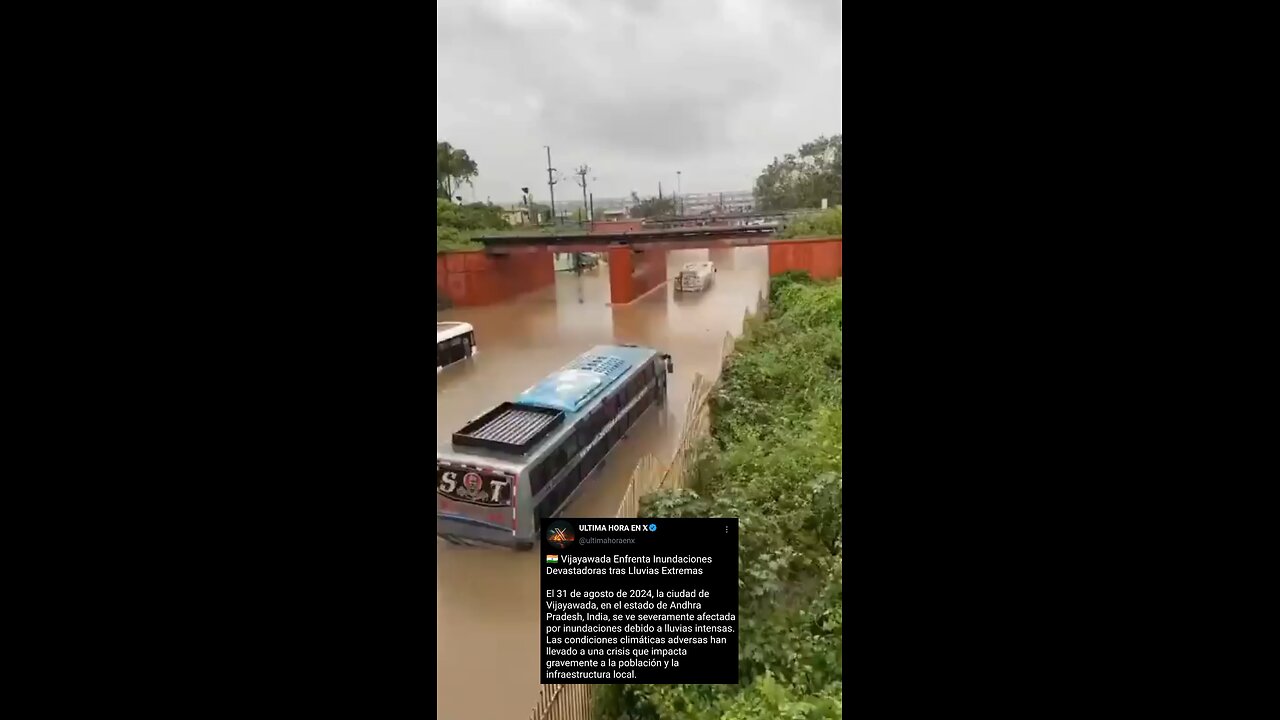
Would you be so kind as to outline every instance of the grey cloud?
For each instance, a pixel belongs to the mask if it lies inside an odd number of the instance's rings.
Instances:
[[[841,131],[841,4],[824,0],[643,2],[639,0],[443,0],[437,4],[437,137],[467,149],[481,168],[476,184],[477,199],[512,200],[511,188],[541,181],[545,196],[545,145],[552,145],[556,166],[567,169],[586,161],[599,172],[597,195],[622,195],[634,188],[649,194],[659,181],[673,186],[675,170],[684,170],[685,191],[748,189],[767,162],[820,135]]]

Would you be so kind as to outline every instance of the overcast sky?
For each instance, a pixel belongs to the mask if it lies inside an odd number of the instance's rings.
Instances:
[[[819,136],[842,132],[842,11],[837,0],[437,0],[437,138],[467,150],[480,169],[474,184],[476,200],[516,201],[521,186],[531,186],[535,201],[547,202],[546,145],[551,145],[553,166],[566,174],[586,162],[597,179],[589,188],[598,197],[621,197],[636,189],[643,197],[675,188],[679,169],[683,192],[750,190],[758,173],[772,160]],[[569,178],[556,186],[556,197],[581,197],[581,189]],[[469,202],[472,190],[464,187],[462,194]]]

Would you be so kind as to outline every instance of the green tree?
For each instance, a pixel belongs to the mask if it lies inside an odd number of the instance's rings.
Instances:
[[[471,180],[478,175],[478,169],[476,164],[464,149],[454,148],[449,142],[437,141],[437,198],[452,199],[455,191],[463,184],[471,184]]]
[[[842,204],[842,133],[829,137],[823,136],[800,147],[797,154],[789,153],[780,160],[776,157],[757,179],[754,193],[759,209],[768,211],[819,207],[823,199],[827,199],[832,206]]]
[[[633,205],[630,211],[631,218],[648,218],[675,215],[675,200],[670,197],[650,197],[642,200],[634,190],[631,195]]]

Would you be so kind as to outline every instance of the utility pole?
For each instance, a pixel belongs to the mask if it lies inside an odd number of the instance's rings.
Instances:
[[[554,179],[553,174],[555,170],[551,165],[551,155],[549,146],[544,146],[547,151],[547,162],[548,182],[550,193],[550,200],[551,212],[553,223],[558,224],[558,219],[556,215],[554,193],[554,186],[558,181]]]
[[[591,227],[595,227],[596,219],[596,194],[592,192],[587,201],[587,211],[591,213]]]
[[[677,192],[676,196],[677,210],[678,215],[682,216],[683,212],[681,182],[681,178],[682,172],[678,170],[677,173]]]
[[[583,191],[583,209],[584,215],[588,210],[587,175],[590,171],[590,168],[584,164],[577,169],[574,174],[579,177],[578,183]],[[588,217],[584,220],[589,220],[592,218]]]

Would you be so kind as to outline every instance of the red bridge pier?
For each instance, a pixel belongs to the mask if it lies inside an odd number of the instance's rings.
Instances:
[[[623,305],[632,302],[641,296],[666,283],[667,251],[654,249],[637,251],[629,247],[609,249],[609,264],[611,303],[615,305]]]

